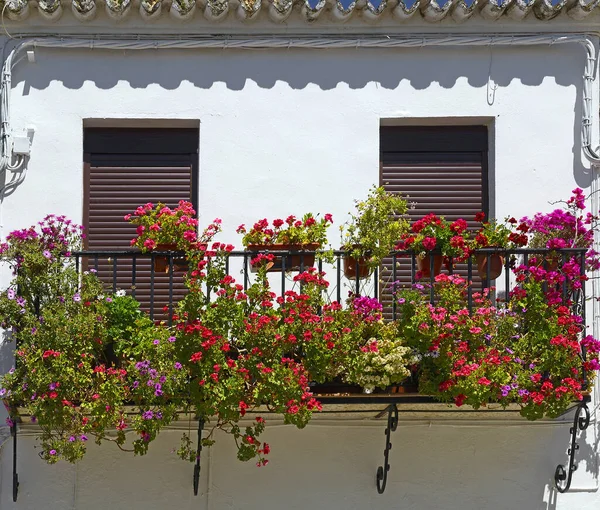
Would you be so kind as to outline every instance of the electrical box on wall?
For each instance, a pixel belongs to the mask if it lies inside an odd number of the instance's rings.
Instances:
[[[18,155],[30,155],[30,139],[26,136],[22,135],[13,137],[13,154]]]
[[[13,154],[18,155],[29,156],[32,141],[35,130],[34,126],[28,126],[24,133],[17,135],[13,135],[12,139],[13,141]]]

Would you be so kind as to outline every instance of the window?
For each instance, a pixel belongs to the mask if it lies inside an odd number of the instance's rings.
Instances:
[[[401,193],[416,206],[409,213],[410,219],[415,220],[429,213],[434,213],[452,222],[461,217],[466,220],[470,228],[475,228],[474,216],[478,212],[489,213],[488,167],[488,131],[486,126],[449,126],[445,127],[431,126],[396,126],[380,128],[380,183],[389,191]],[[411,268],[406,259],[402,259],[396,271],[396,279],[408,283],[411,278]],[[384,263],[381,279],[385,282],[391,282],[392,276],[391,259]],[[466,274],[466,264],[456,266],[456,271]]]
[[[85,248],[89,250],[130,250],[130,240],[136,235],[135,227],[124,221],[124,215],[132,212],[139,204],[162,202],[171,207],[176,206],[179,200],[191,201],[197,210],[197,190],[199,129],[114,128],[89,128],[84,131],[84,205],[83,218],[87,236]],[[117,275],[113,278],[114,260],[105,258],[97,261],[99,275],[108,285],[127,290],[132,288],[132,259],[117,259]],[[150,308],[150,291],[151,269],[149,259],[139,259],[136,264],[134,294],[146,309]],[[160,315],[169,291],[169,276],[164,274],[154,274],[155,293],[152,313]],[[175,276],[175,297],[183,292],[182,278]],[[89,265],[97,263],[92,260]]]

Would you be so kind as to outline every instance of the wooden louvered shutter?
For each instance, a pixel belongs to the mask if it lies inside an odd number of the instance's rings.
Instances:
[[[475,228],[474,215],[481,211],[488,213],[488,178],[487,171],[488,151],[487,128],[483,126],[467,127],[382,127],[380,136],[381,158],[381,184],[388,191],[402,193],[415,207],[408,212],[411,221],[418,219],[429,213],[434,213],[451,221],[461,218],[466,220],[470,228]],[[396,270],[397,279],[404,283],[410,284],[411,272],[410,263],[404,258]],[[391,259],[383,263],[382,276],[384,281],[391,281]],[[459,264],[454,270],[466,275],[466,264]]]
[[[90,130],[86,131],[85,150],[85,183],[84,220],[87,234],[86,248],[91,251],[109,250],[113,251],[130,249],[130,242],[136,235],[135,228],[122,218],[133,211],[137,206],[149,202],[162,202],[174,208],[180,200],[192,201],[197,208],[195,191],[198,138],[198,130],[158,130],[154,129],[118,130]],[[99,275],[109,289],[113,287],[133,292],[146,310],[150,310],[151,268],[149,259],[136,259],[135,286],[132,286],[132,258],[117,258],[117,276],[113,277],[115,265],[112,260],[102,257],[97,261]],[[154,273],[153,316],[164,317],[162,309],[168,301],[171,282],[169,274]],[[181,274],[175,274],[173,280],[173,296],[176,300],[183,295],[184,289]],[[96,263],[92,260],[89,267]]]

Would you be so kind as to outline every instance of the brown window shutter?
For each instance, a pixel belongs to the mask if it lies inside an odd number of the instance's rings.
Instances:
[[[159,130],[102,130],[86,131],[86,149],[84,171],[85,179],[84,220],[87,238],[85,248],[91,251],[116,250],[131,250],[130,241],[136,236],[135,227],[123,219],[125,215],[134,211],[137,206],[149,202],[155,203],[162,202],[171,207],[176,207],[179,200],[191,201],[197,207],[194,190],[196,181],[197,155],[197,129],[195,140],[182,145],[180,139],[173,138],[173,130],[163,130],[167,134],[161,138]],[[146,310],[150,311],[152,278],[154,291],[152,315],[156,318],[164,318],[163,307],[168,303],[171,283],[170,275],[156,272],[152,275],[150,260],[142,257],[136,260],[135,283],[133,279],[133,261],[130,257],[116,259],[117,275],[114,279],[115,264],[112,259],[100,257],[97,262],[98,273],[110,291],[114,287],[133,293]],[[174,299],[182,298],[184,290],[182,275],[174,272],[172,290]],[[86,267],[93,268],[96,261],[92,258]]]
[[[399,127],[381,128],[381,184],[388,191],[400,193],[415,207],[407,214],[412,222],[429,213],[444,217],[451,222],[463,217],[471,228],[475,228],[474,215],[481,211],[488,213],[487,159],[488,153],[487,128],[480,126],[468,127]],[[410,285],[412,273],[410,259],[402,258],[396,268],[396,278],[403,286]],[[384,261],[381,277],[383,281],[382,298],[390,300],[389,287],[393,275],[391,259]],[[454,271],[467,276],[467,264],[458,264]]]

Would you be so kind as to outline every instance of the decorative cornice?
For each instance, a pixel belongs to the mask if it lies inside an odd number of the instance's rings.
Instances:
[[[284,22],[293,14],[310,23],[319,20],[342,23],[352,19],[361,19],[365,22],[376,23],[384,19],[402,22],[416,17],[432,23],[450,20],[459,23],[477,17],[489,20],[498,20],[503,17],[514,20],[521,20],[529,16],[546,21],[566,13],[570,17],[564,19],[581,20],[600,10],[600,0],[559,0],[557,4],[551,0],[413,0],[354,0],[349,3],[338,0],[7,0],[6,13],[11,21],[22,22],[30,13],[30,3],[40,15],[50,21],[57,21],[65,10],[69,10],[81,21],[91,21],[102,4],[110,19],[119,20],[139,14],[143,20],[155,20],[167,12],[174,18],[180,20],[193,20],[198,9],[210,21],[220,21],[232,14],[243,22],[263,15],[277,24]],[[134,1],[136,8],[131,10]]]

